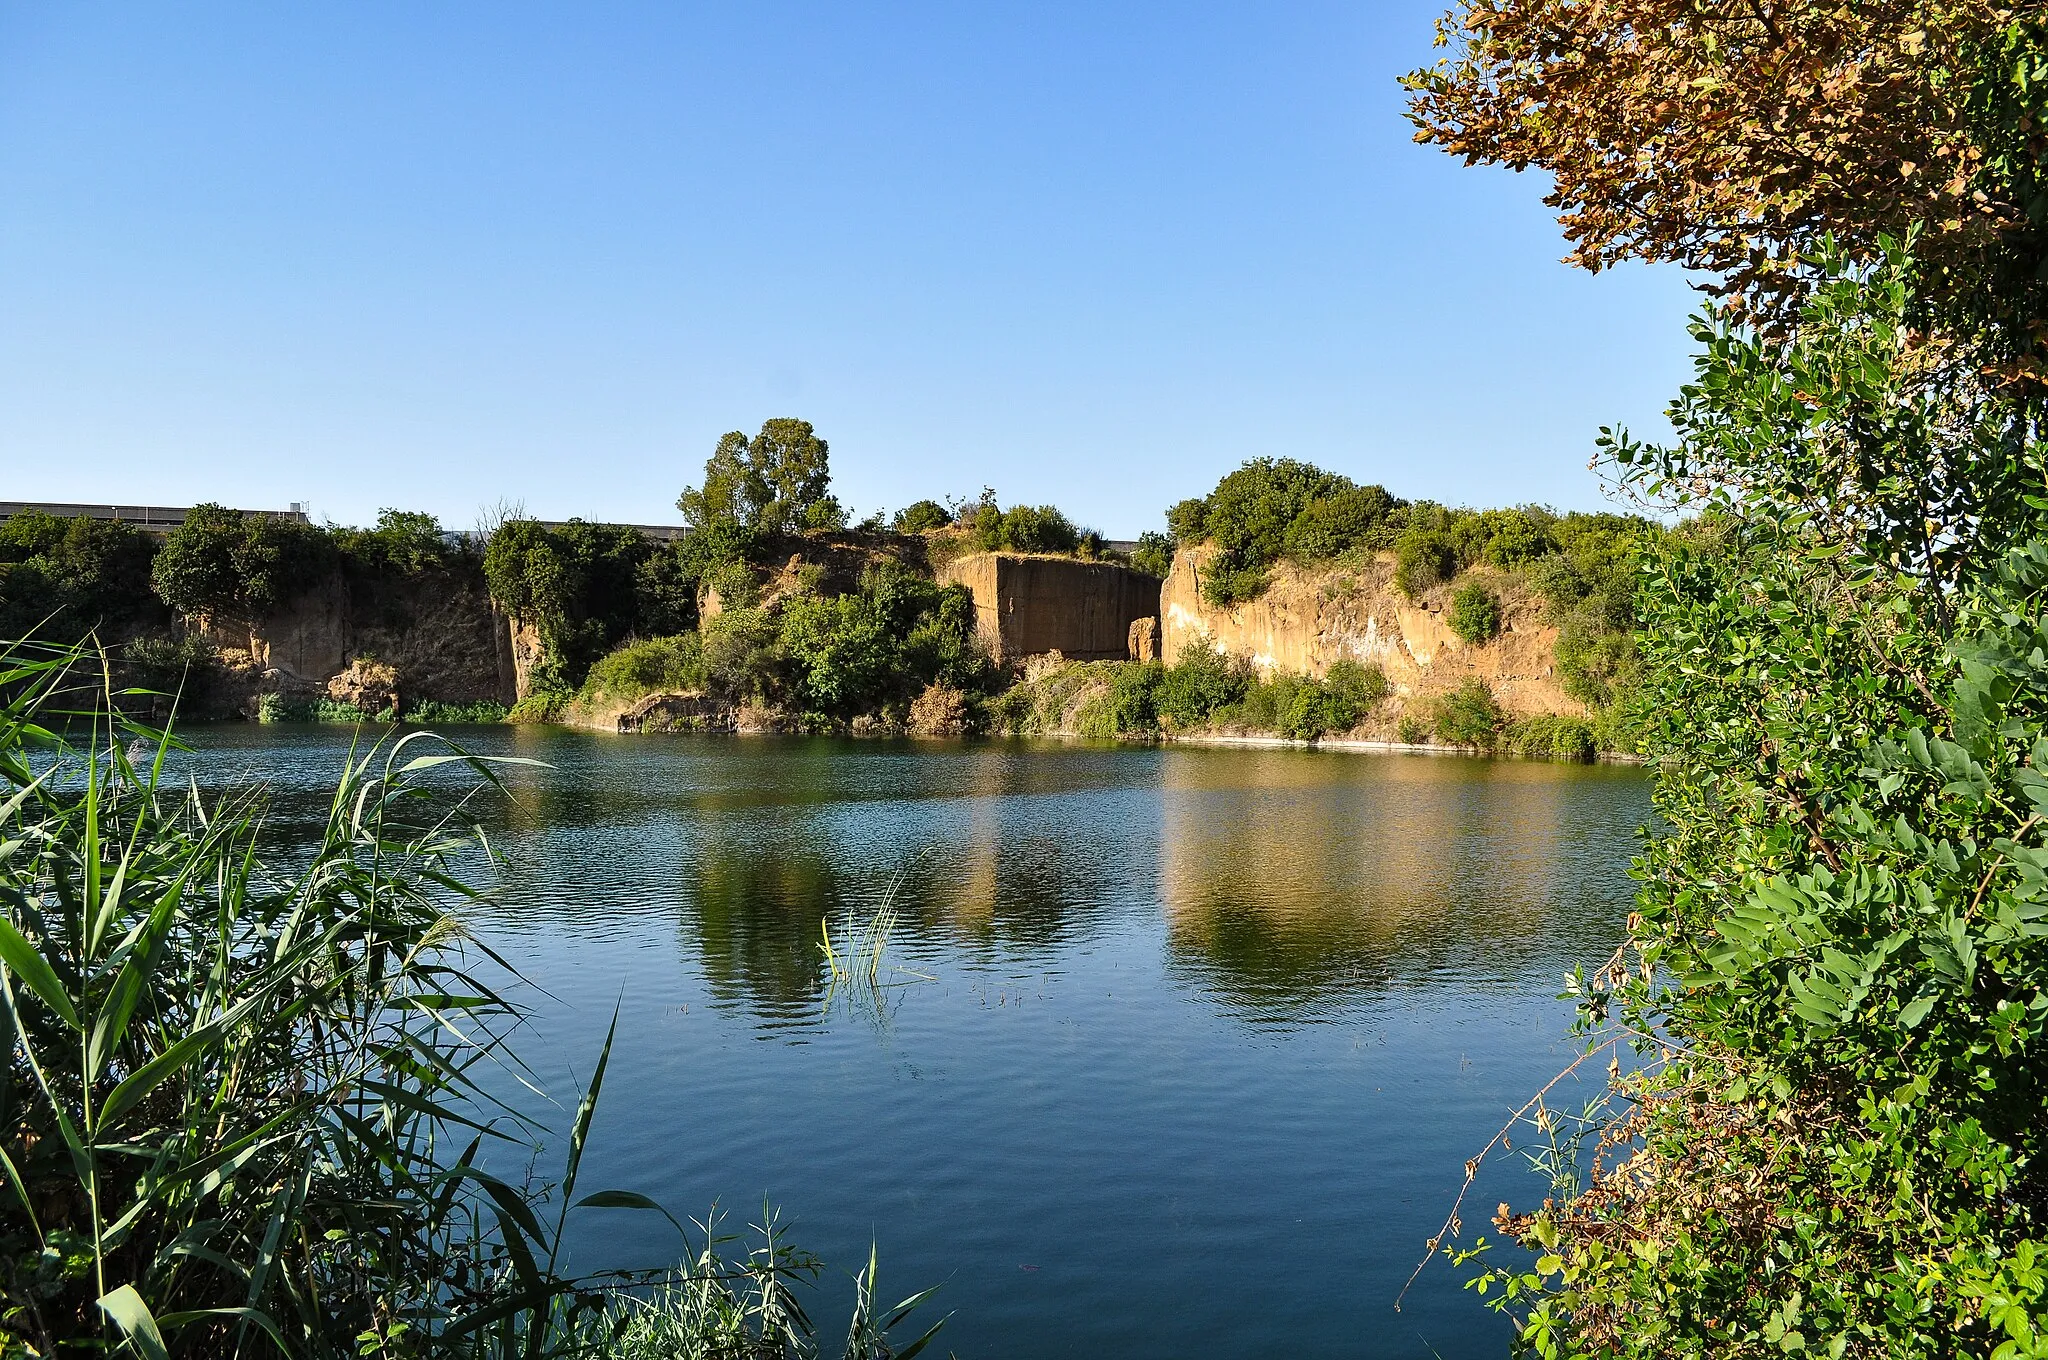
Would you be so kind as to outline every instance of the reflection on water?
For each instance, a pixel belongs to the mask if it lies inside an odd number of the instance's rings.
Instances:
[[[1388,1308],[1471,1154],[1527,1092],[1566,1062],[1559,975],[1608,954],[1628,896],[1625,862],[1648,801],[1637,770],[1291,751],[606,736],[534,729],[476,729],[460,735],[475,750],[547,761],[505,771],[514,798],[479,806],[505,867],[497,894],[472,927],[534,982],[530,1055],[561,1091],[575,1090],[615,1005],[622,1021],[588,1176],[698,1211],[715,1197],[740,1209],[770,1192],[829,1259],[857,1261],[874,1236],[903,1288],[944,1281],[949,1346],[963,1356],[1495,1355],[1501,1331],[1442,1274],[1428,1275],[1399,1316]],[[333,729],[202,731],[202,778],[265,777],[280,789],[280,827],[312,817],[347,735]],[[819,923],[869,912],[892,893],[900,917],[886,962],[936,979],[891,994],[883,1023],[860,1007],[828,1007]],[[590,1266],[659,1263],[676,1249],[661,1232],[617,1214],[575,1241]]]

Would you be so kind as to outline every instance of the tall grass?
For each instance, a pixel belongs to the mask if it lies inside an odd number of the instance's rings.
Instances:
[[[560,1250],[572,1212],[659,1209],[627,1190],[577,1195],[580,1168],[611,1047],[609,1038],[571,1122],[561,1174],[552,1185],[510,1184],[485,1167],[488,1147],[524,1166],[543,1130],[491,1098],[478,1080],[486,1063],[519,1069],[504,1040],[521,1016],[482,971],[504,967],[452,911],[478,895],[459,871],[488,845],[467,824],[468,798],[494,782],[490,765],[418,732],[351,753],[311,842],[278,864],[261,790],[213,796],[165,777],[174,739],[122,716],[104,656],[0,643],[0,1019],[9,1060],[0,1112],[0,1353],[101,1354],[116,1347],[143,1357],[538,1357],[594,1353],[631,1332],[639,1316],[619,1291],[658,1282],[653,1272],[569,1277]],[[677,1223],[687,1282],[714,1274]]]

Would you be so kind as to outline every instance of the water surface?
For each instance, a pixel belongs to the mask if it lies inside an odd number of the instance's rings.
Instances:
[[[458,732],[473,749],[547,761],[509,772],[517,801],[487,815],[505,864],[499,894],[472,925],[528,977],[535,1020],[520,1049],[563,1105],[572,1106],[617,1007],[621,1023],[584,1184],[637,1189],[695,1217],[717,1202],[740,1228],[771,1198],[797,1241],[849,1270],[879,1241],[885,1294],[940,1284],[946,1346],[963,1357],[1502,1356],[1506,1333],[1442,1264],[1429,1268],[1398,1313],[1392,1304],[1476,1153],[1510,1110],[1570,1059],[1560,977],[1611,953],[1626,908],[1633,829],[1649,817],[1645,777],[1634,769],[1289,750],[641,737],[502,727]],[[330,779],[351,735],[344,729],[219,727],[194,733],[209,779],[271,778],[288,798]],[[886,953],[883,1004],[829,994],[819,922],[865,916],[892,893],[902,919]],[[675,1256],[675,1234],[651,1215],[609,1211],[590,1216],[573,1240],[578,1266],[656,1265]],[[1512,1159],[1483,1173],[1466,1217],[1474,1234],[1500,1199],[1541,1193]],[[842,1326],[843,1278],[815,1299],[821,1322]]]

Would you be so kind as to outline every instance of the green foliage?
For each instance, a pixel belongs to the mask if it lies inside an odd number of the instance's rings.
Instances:
[[[1140,535],[1137,546],[1130,555],[1130,564],[1134,569],[1163,580],[1170,573],[1177,544],[1172,536],[1154,531],[1146,531]]]
[[[1501,623],[1501,602],[1497,594],[1477,582],[1467,582],[1454,593],[1447,615],[1447,623],[1453,633],[1468,644],[1477,645],[1490,641],[1499,634]]]
[[[326,531],[293,519],[234,511],[213,503],[194,507],[183,522],[166,537],[152,567],[152,579],[157,595],[177,613],[192,615],[223,613],[246,617],[261,616],[283,606],[336,569],[340,561],[336,545]]]
[[[706,464],[702,485],[684,491],[676,503],[689,525],[700,530],[721,523],[733,523],[743,530],[771,534],[811,528],[844,528],[845,512],[830,495],[829,447],[808,421],[780,418],[767,420],[752,440],[738,430],[723,435]]]
[[[778,698],[811,725],[831,727],[863,714],[880,713],[900,722],[917,695],[934,682],[975,694],[988,689],[994,669],[975,637],[972,595],[962,586],[943,587],[897,564],[884,561],[865,573],[858,591],[830,598],[807,594],[785,603],[780,616],[777,641],[784,687]]]
[[[502,704],[492,700],[481,700],[462,703],[427,699],[416,702],[408,708],[404,716],[406,722],[426,726],[449,725],[491,725],[508,721],[508,709]]]
[[[1678,445],[1649,449],[1618,433],[1605,442],[1615,470],[1640,492],[1707,515],[1652,545],[1642,583],[1638,716],[1664,833],[1646,840],[1634,872],[1641,885],[1629,948],[1606,973],[1574,979],[1590,1034],[1656,1036],[1590,1128],[1603,1148],[1635,1150],[1622,1177],[1572,1165],[1542,1212],[1504,1222],[1540,1254],[1531,1268],[1487,1273],[1535,1349],[1570,1356],[1726,1356],[1812,1351],[1910,1357],[2048,1354],[2042,1211],[2047,1204],[2048,852],[2040,826],[2048,805],[2048,524],[2020,490],[2048,475],[2037,397],[1929,370],[1910,331],[1912,262],[1897,250],[1875,271],[1836,269],[1815,291],[1795,332],[1774,338],[1738,330],[1711,310],[1695,329],[1703,348],[1673,414]]]
[[[353,724],[396,721],[396,716],[388,710],[373,714],[354,704],[323,697],[313,698],[292,698],[274,692],[264,694],[259,698],[256,720],[261,723],[330,723]]]
[[[866,570],[856,590],[837,595],[820,594],[815,580],[767,608],[740,601],[707,621],[699,632],[628,643],[591,667],[583,693],[629,698],[652,692],[705,691],[725,702],[778,708],[803,726],[830,731],[866,717],[901,726],[916,698],[934,685],[961,692],[973,702],[993,688],[997,671],[975,635],[972,596],[964,587],[940,585],[900,563],[885,559]]]
[[[512,724],[551,724],[559,722],[573,695],[569,692],[561,690],[536,689],[517,701],[506,714],[505,721]]]
[[[601,658],[590,670],[581,693],[631,699],[645,694],[702,691],[709,681],[702,639],[695,633],[633,641]]]
[[[999,512],[992,501],[984,501],[974,512],[969,524],[971,541],[977,550],[1027,553],[1072,554],[1082,546],[1083,534],[1057,507],[1017,505]]]
[[[1156,662],[1142,663],[1117,663],[1105,690],[1081,709],[1077,724],[1080,735],[1101,739],[1153,736],[1158,730],[1157,694],[1165,668]]]
[[[1394,581],[1397,588],[1412,598],[1437,585],[1453,578],[1464,564],[1457,542],[1448,526],[1437,523],[1421,523],[1405,528],[1395,543],[1396,563]]]
[[[1100,688],[1078,711],[1074,726],[1085,736],[1140,738],[1212,727],[1238,728],[1308,741],[1355,727],[1390,691],[1382,671],[1347,659],[1335,663],[1325,679],[1284,674],[1262,681],[1248,663],[1205,647],[1186,650],[1171,668],[1156,663],[1112,662],[1065,668],[1060,682],[1069,674],[1083,677]],[[1048,719],[1046,696],[1038,695],[1028,705],[1020,698],[1016,718],[1028,716],[1040,725],[1025,730],[1051,730],[1058,725],[1057,707]]]
[[[1286,529],[1283,542],[1284,555],[1297,562],[1316,563],[1356,549],[1385,547],[1391,536],[1390,522],[1398,504],[1382,487],[1345,485],[1308,499]]]
[[[117,635],[168,626],[169,618],[150,588],[150,575],[158,544],[149,534],[123,523],[79,518],[67,521],[32,511],[0,522],[0,636],[21,637],[32,632],[68,643],[96,629]]]
[[[573,520],[555,530],[529,519],[508,520],[492,536],[484,553],[484,572],[492,597],[503,611],[538,628],[545,651],[532,681],[537,688],[560,694],[571,693],[595,660],[634,631],[643,607],[642,589],[651,574],[642,570],[658,551],[631,527]]]
[[[1173,665],[1162,670],[1155,702],[1156,714],[1177,729],[1193,729],[1209,723],[1217,713],[1241,702],[1257,679],[1249,664],[1205,645],[1186,648]]]
[[[1169,528],[1180,543],[1208,540],[1220,549],[1203,584],[1205,598],[1220,606],[1255,597],[1266,589],[1269,568],[1286,554],[1312,562],[1358,547],[1380,546],[1387,535],[1389,517],[1401,504],[1379,487],[1361,487],[1343,477],[1294,460],[1265,458],[1251,461],[1224,477],[1206,499],[1179,502],[1168,513]]]
[[[1476,678],[1467,680],[1454,690],[1438,698],[1430,708],[1429,723],[1434,736],[1446,744],[1489,750],[1498,743],[1506,718],[1489,686]]]
[[[1504,748],[1516,754],[1536,758],[1578,761],[1592,761],[1602,747],[1601,734],[1592,722],[1587,719],[1569,716],[1536,715],[1515,720],[1509,724],[1503,739]]]
[[[953,516],[944,505],[929,499],[922,499],[896,512],[890,527],[899,534],[922,534],[949,526],[953,521]]]
[[[374,529],[336,529],[331,532],[337,549],[362,571],[390,576],[412,576],[447,567],[460,551],[446,542],[438,521],[430,514],[381,508]]]

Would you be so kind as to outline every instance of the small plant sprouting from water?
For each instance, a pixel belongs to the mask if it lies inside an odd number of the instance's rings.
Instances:
[[[889,972],[904,975],[900,980],[884,981],[884,961],[899,920],[898,899],[908,868],[898,873],[878,906],[864,918],[850,904],[836,939],[831,916],[821,919],[821,947],[830,975],[825,1000],[827,1009],[843,989],[850,1000],[868,1003],[880,1014],[884,1008],[884,989],[935,980],[931,975],[895,965]]]

